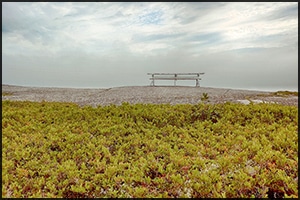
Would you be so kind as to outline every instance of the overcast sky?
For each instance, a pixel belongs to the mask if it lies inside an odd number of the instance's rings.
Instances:
[[[130,2],[29,2],[2,2],[2,83],[27,86],[101,88],[124,86],[142,86],[151,84],[147,73],[158,72],[205,72],[199,84],[204,87],[216,87],[240,89],[277,90],[298,90],[298,2],[225,2]],[[178,85],[195,85],[194,81],[177,81]],[[172,81],[160,81],[165,85],[173,85]]]

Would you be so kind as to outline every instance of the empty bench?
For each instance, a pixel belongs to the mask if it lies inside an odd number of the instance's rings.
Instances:
[[[196,87],[200,87],[199,79],[200,80],[201,80],[200,75],[202,75],[205,73],[147,73],[147,75],[151,75],[150,79],[151,81],[151,86],[155,86],[155,80],[174,80],[174,86],[176,86],[176,81],[179,80],[195,80],[196,82]]]

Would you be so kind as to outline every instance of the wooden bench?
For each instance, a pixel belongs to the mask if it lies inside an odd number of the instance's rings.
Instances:
[[[151,75],[150,79],[151,81],[151,86],[155,86],[155,80],[174,80],[174,86],[176,86],[176,81],[179,80],[195,80],[196,82],[196,87],[200,87],[199,80],[201,80],[200,75],[202,75],[205,73],[147,73],[147,75]]]

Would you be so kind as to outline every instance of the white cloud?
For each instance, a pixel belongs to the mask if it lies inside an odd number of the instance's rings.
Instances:
[[[149,41],[139,42],[139,44],[135,44],[134,35],[140,35],[144,36],[164,34],[168,35],[185,34],[198,34],[219,32],[220,36],[220,46],[216,48],[216,43],[213,44],[213,49],[222,49],[228,46],[236,46],[236,48],[245,48],[258,45],[259,44],[248,44],[262,36],[287,33],[298,24],[297,18],[293,18],[283,21],[267,21],[262,17],[267,16],[276,11],[281,7],[287,7],[291,4],[277,3],[242,3],[244,2],[223,4],[205,3],[163,3],[159,2],[151,3],[112,3],[108,4],[88,3],[67,3],[24,3],[20,4],[21,13],[17,12],[20,17],[14,17],[17,22],[27,19],[26,27],[15,30],[25,38],[30,41],[35,45],[46,46],[53,51],[60,47],[79,48],[84,44],[88,44],[99,43],[99,45],[110,46],[120,42],[128,45],[132,52],[137,54],[141,50],[133,47],[145,45],[144,49],[153,50],[156,45],[159,50],[162,46],[169,47],[185,42],[180,40],[171,41],[166,39],[159,44],[148,44]],[[8,3],[3,7],[11,9],[11,5]],[[229,43],[235,43],[235,45],[224,45],[224,42]],[[189,44],[195,44],[195,40]],[[38,14],[38,18],[33,16]],[[138,52],[133,52],[135,48]]]
[[[17,63],[26,62],[26,58],[34,67],[58,65],[65,69],[70,69],[69,65],[77,66],[78,70],[84,70],[79,65],[87,65],[85,71],[99,72],[118,71],[123,62],[125,70],[132,70],[131,65],[144,70],[143,72],[160,69],[153,65],[162,66],[161,70],[177,71],[194,70],[200,65],[205,65],[201,60],[206,60],[206,64],[210,66],[210,59],[219,61],[215,56],[226,55],[230,58],[226,63],[231,66],[230,59],[237,59],[237,53],[249,49],[255,50],[250,55],[258,49],[266,49],[259,54],[257,58],[266,59],[267,52],[273,52],[273,49],[282,49],[281,59],[286,61],[287,53],[284,49],[291,49],[291,59],[298,59],[296,55],[298,47],[298,4],[294,2],[240,2],[234,3],[194,2],[85,2],[3,2],[2,7],[2,56],[6,61],[2,63],[6,73],[12,65],[8,62],[14,63],[15,69],[20,69],[24,66],[16,67]],[[240,56],[246,63],[251,61],[242,52]],[[290,70],[296,70],[295,63],[289,62]],[[181,69],[185,63],[191,63],[187,69]],[[5,80],[15,80],[10,73],[11,79],[5,77]],[[96,68],[102,64],[108,67],[102,68]],[[117,68],[109,70],[109,66]],[[233,65],[238,69],[239,65]]]

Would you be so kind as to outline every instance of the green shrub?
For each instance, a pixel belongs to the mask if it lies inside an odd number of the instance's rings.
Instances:
[[[248,197],[265,198],[277,194],[287,197],[298,198],[298,107],[275,104],[253,104],[246,105],[230,103],[220,104],[175,105],[131,104],[125,103],[120,106],[81,107],[71,103],[24,102],[2,101],[2,197],[14,197],[19,198],[36,197],[66,198],[139,197],[191,197],[212,198]]]

